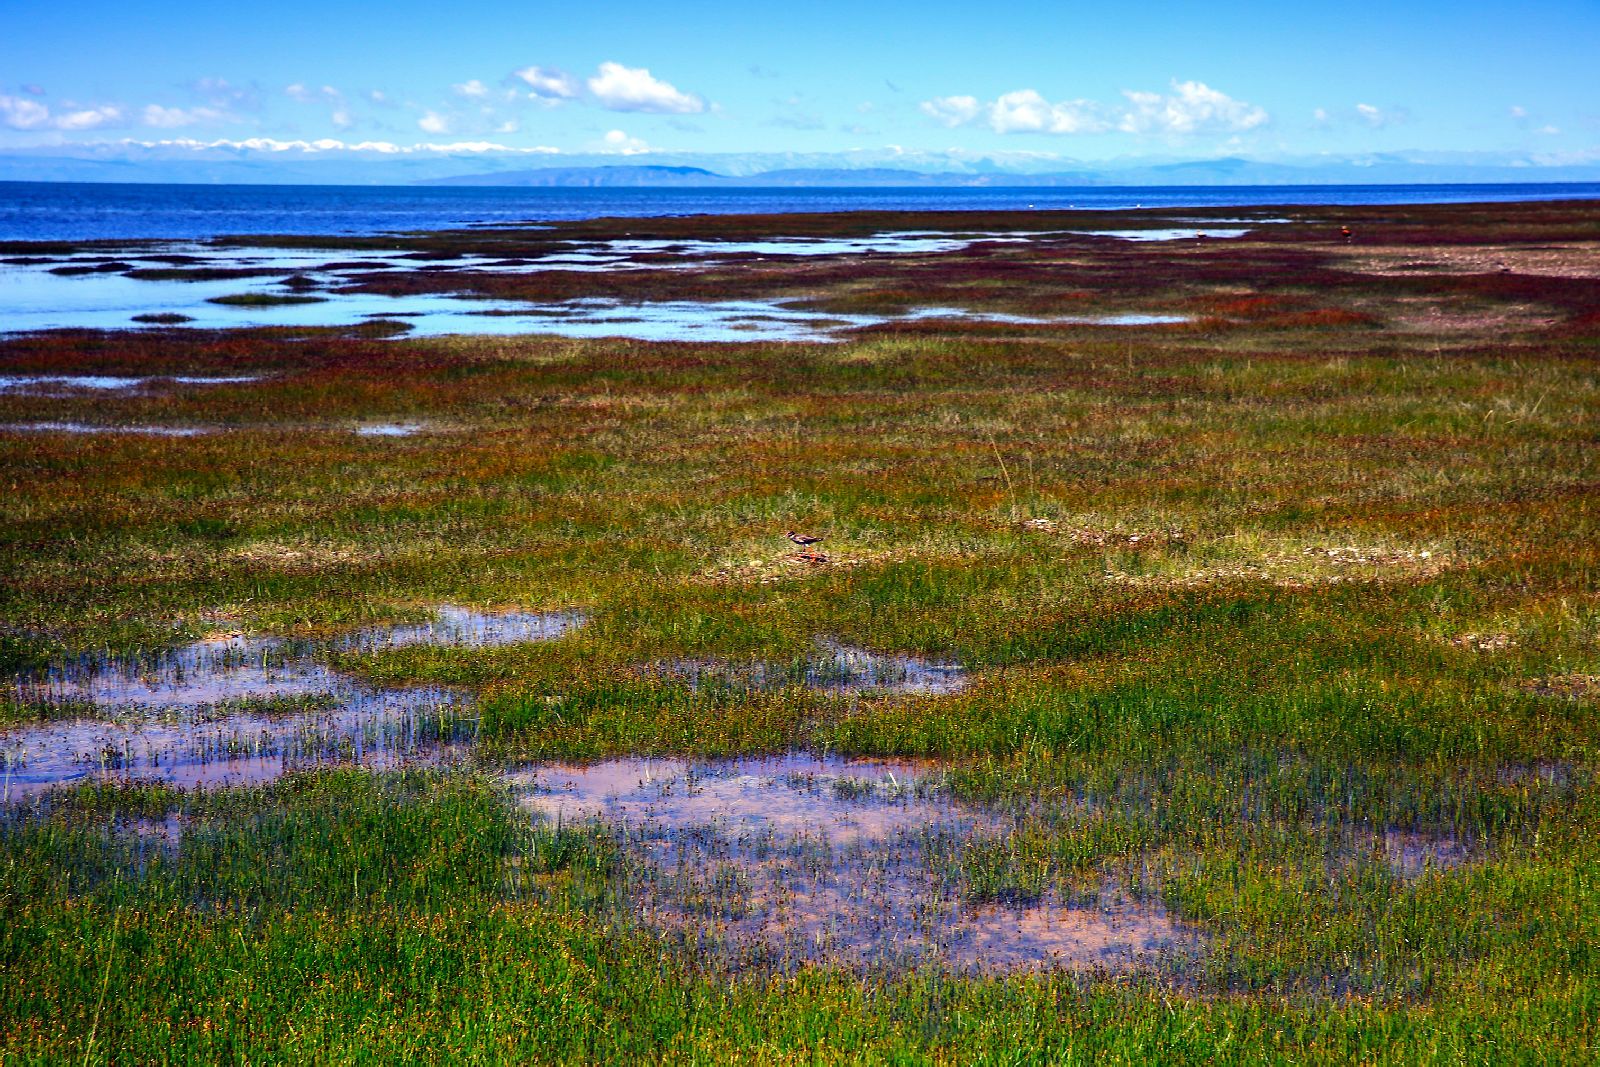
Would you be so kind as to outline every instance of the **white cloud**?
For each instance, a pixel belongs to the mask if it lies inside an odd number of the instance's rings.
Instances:
[[[15,130],[50,129],[64,131],[81,131],[119,124],[124,121],[124,113],[121,107],[110,105],[82,108],[69,104],[70,110],[60,113],[53,112],[48,105],[31,100],[0,94],[0,124]]]
[[[700,113],[706,111],[706,102],[698,96],[682,92],[670,84],[656,78],[645,68],[630,68],[615,62],[603,62],[597,74],[586,81],[589,91],[602,106],[610,110],[677,114]]]
[[[161,128],[172,128],[183,127],[203,122],[214,122],[228,117],[221,111],[210,107],[180,108],[149,104],[143,110],[141,115],[144,125]]]
[[[1052,104],[1036,91],[1029,89],[1004,94],[988,107],[988,123],[997,133],[1032,132],[1067,134],[1104,132],[1110,125],[1100,116],[1098,105],[1086,100],[1076,100]]]
[[[118,143],[132,147],[197,150],[210,149],[264,151],[278,153],[296,152],[307,153],[339,151],[356,152],[373,152],[387,155],[500,153],[520,155],[561,155],[561,149],[548,146],[518,148],[492,142],[420,143],[404,146],[382,141],[346,142],[330,138],[308,141],[301,140],[283,141],[270,138],[252,138],[244,140],[221,139],[208,141],[183,138],[157,141],[124,140]]]
[[[535,66],[530,66],[514,72],[513,76],[526,84],[529,88],[529,96],[550,100],[565,100],[575,98],[579,93],[581,88],[578,80],[571,75],[558,69]]]
[[[1400,108],[1382,108],[1366,103],[1357,103],[1353,109],[1357,119],[1373,128],[1381,128],[1405,122],[1409,117],[1407,112]]]
[[[25,130],[44,128],[51,125],[50,108],[35,101],[0,94],[0,122],[12,129]]]
[[[461,96],[469,98],[482,98],[488,96],[490,90],[483,82],[477,79],[473,79],[464,83],[455,85],[452,88],[455,93]]]
[[[624,155],[633,155],[645,153],[650,151],[648,144],[639,138],[631,137],[623,131],[614,129],[606,133],[602,139],[602,151],[618,153]]]
[[[1165,94],[1127,90],[1123,93],[1131,105],[1118,123],[1118,128],[1129,133],[1156,132],[1174,134],[1186,134],[1204,131],[1241,131],[1255,128],[1266,123],[1270,117],[1263,108],[1235,99],[1198,81],[1180,82],[1173,80],[1170,94]]]
[[[54,127],[61,130],[87,130],[121,123],[123,119],[122,109],[115,106],[102,106],[71,111],[56,117],[53,122]]]
[[[1559,127],[1552,125],[1545,125],[1538,130],[1539,134],[1550,135],[1557,135],[1561,133],[1561,131]]]
[[[919,109],[925,114],[944,125],[953,128],[973,121],[979,114],[981,106],[977,99],[971,96],[949,96],[936,98],[921,102]]]
[[[418,127],[427,133],[438,135],[450,132],[450,123],[449,118],[429,109],[417,122]]]
[[[1519,105],[1512,105],[1509,109],[1510,116],[1517,119],[1523,119],[1528,117],[1528,111],[1523,107]]]
[[[340,105],[331,112],[330,121],[335,127],[342,130],[347,129],[354,125],[354,118],[346,106]]]
[[[1188,134],[1207,131],[1236,132],[1252,129],[1269,121],[1264,109],[1232,98],[1198,81],[1173,82],[1170,94],[1125,90],[1126,105],[1112,108],[1086,98],[1052,102],[1035,89],[1022,89],[1004,94],[986,104],[971,96],[950,96],[934,98],[920,103],[920,110],[935,121],[952,128],[984,120],[996,133],[1095,134],[1115,129],[1129,133]],[[1319,109],[1317,120],[1324,123],[1328,116]]]

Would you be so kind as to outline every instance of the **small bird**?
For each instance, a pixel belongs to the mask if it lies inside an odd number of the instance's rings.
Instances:
[[[821,537],[798,534],[794,530],[790,530],[785,534],[792,543],[803,548],[824,541]]]

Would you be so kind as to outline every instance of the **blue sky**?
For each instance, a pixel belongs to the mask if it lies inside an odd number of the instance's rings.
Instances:
[[[1362,0],[1297,8],[1279,3],[1091,5],[1064,2],[878,4],[872,2],[715,5],[390,2],[357,6],[284,0],[266,5],[141,2],[12,5],[0,45],[0,148],[110,141],[319,141],[394,145],[482,143],[558,156],[577,153],[822,153],[887,149],[1005,158],[1035,154],[1081,160],[1198,158],[1234,154],[1263,159],[1403,150],[1517,154],[1557,162],[1600,161],[1600,3],[1576,2],[1378,4]]]

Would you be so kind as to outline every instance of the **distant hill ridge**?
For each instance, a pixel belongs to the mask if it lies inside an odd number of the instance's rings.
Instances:
[[[1046,173],[980,172],[928,172],[891,168],[787,168],[733,177],[694,166],[628,165],[535,168],[429,178],[414,183],[433,186],[542,187],[915,188],[1033,188],[1111,186],[1196,186],[1449,183],[1593,182],[1600,177],[1600,167],[1565,167],[1453,166],[1390,160],[1360,164],[1346,162],[1315,166],[1269,163],[1236,158],[1226,158],[1113,169]]]
[[[1234,157],[1156,163],[1125,160],[1096,163],[1064,159],[1034,170],[989,159],[952,162],[910,158],[879,162],[734,154],[709,158],[672,154],[622,161],[595,155],[539,160],[552,165],[535,166],[528,155],[478,151],[382,152],[358,149],[269,151],[235,146],[130,145],[107,144],[0,149],[0,181],[388,185],[583,188],[928,188],[1171,187],[1591,183],[1600,181],[1600,161],[1557,165],[1502,155],[1382,153],[1355,157],[1263,161]]]

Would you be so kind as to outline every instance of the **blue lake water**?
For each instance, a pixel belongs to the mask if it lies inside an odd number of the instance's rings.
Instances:
[[[191,239],[230,234],[359,234],[618,216],[896,210],[1117,209],[1136,207],[1217,207],[1278,204],[1380,204],[1600,198],[1600,183],[1457,185],[1358,185],[1201,187],[909,188],[738,189],[518,188],[107,184],[0,182],[0,240]]]

